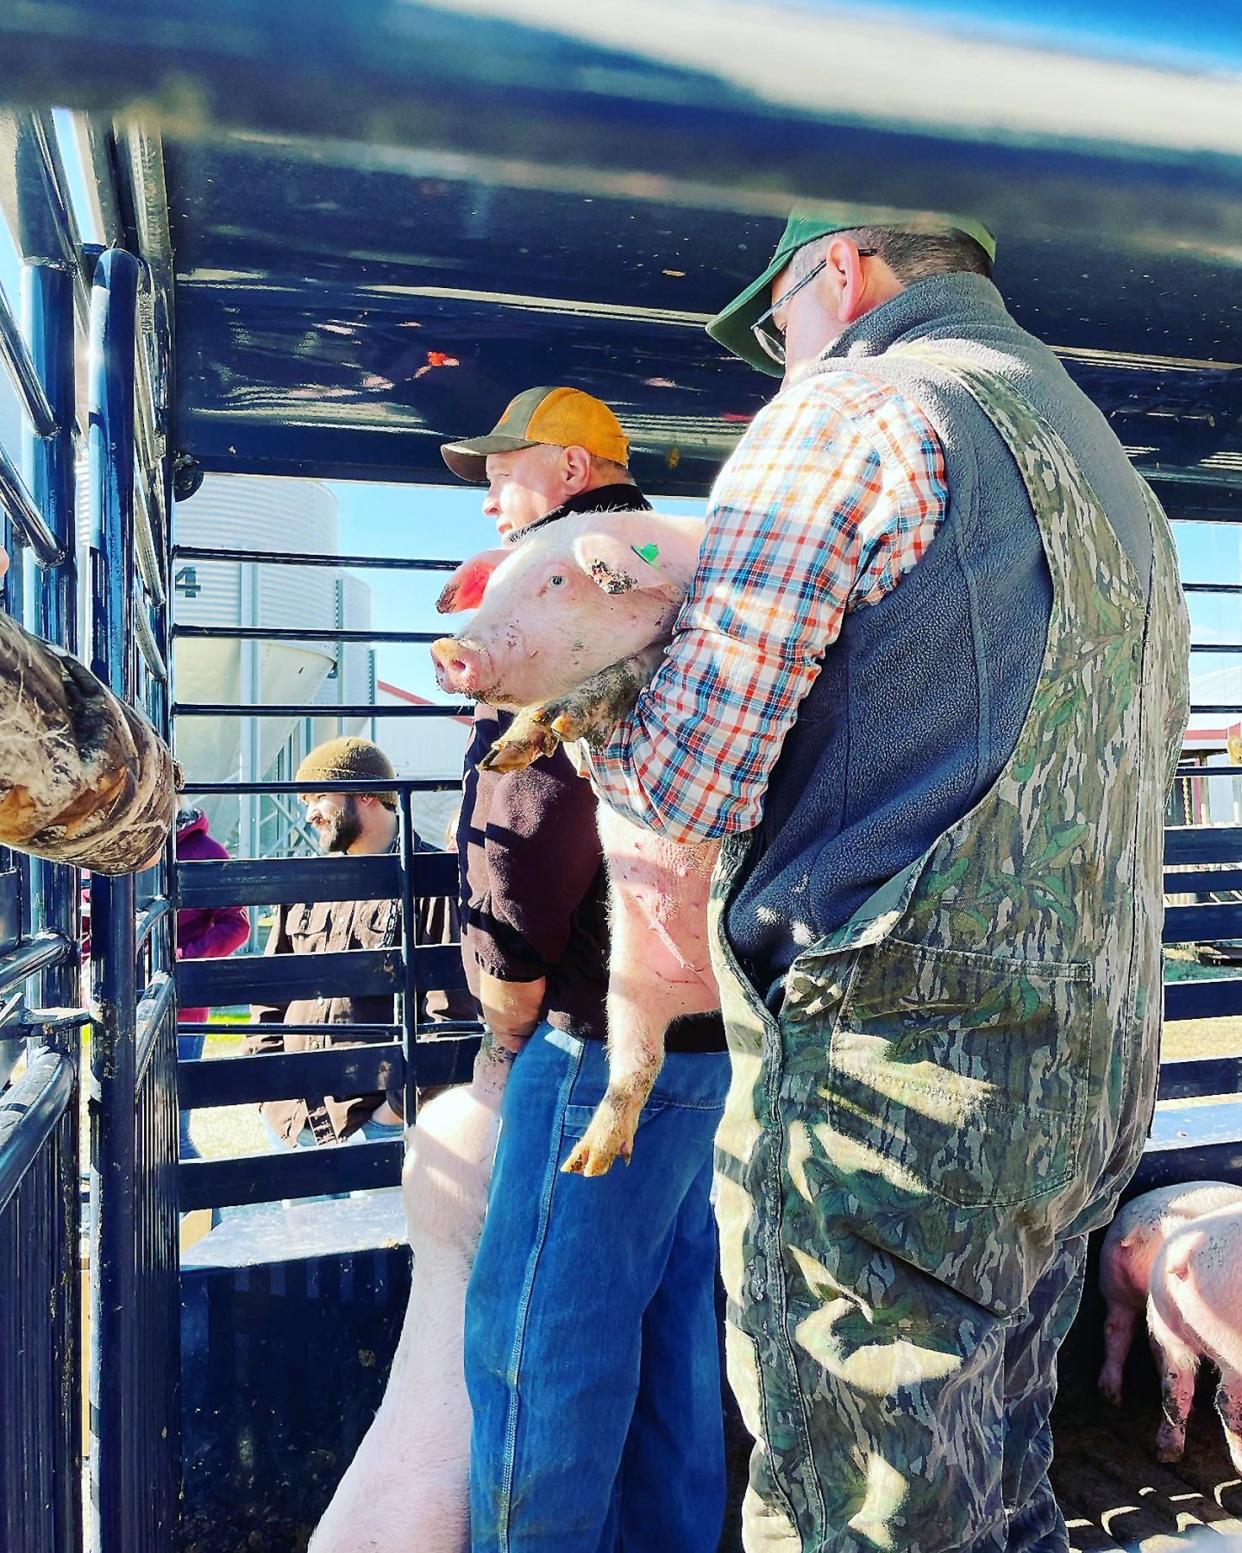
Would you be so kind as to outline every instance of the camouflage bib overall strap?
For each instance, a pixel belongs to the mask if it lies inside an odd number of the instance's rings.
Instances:
[[[780,1019],[773,1019],[743,975],[724,934],[723,913],[745,854],[746,837],[726,845],[712,895],[712,936],[735,1075],[718,1142],[718,1193],[731,1381],[756,1442],[745,1516],[747,1550],[1005,1549],[1010,1517],[1039,1498],[1056,1514],[1046,1482],[1053,1357],[1078,1301],[1084,1232],[1106,1219],[1139,1157],[1155,1096],[1161,1010],[1162,808],[1186,722],[1188,629],[1170,530],[1155,498],[1146,492],[1154,548],[1150,579],[1137,576],[1064,442],[1003,379],[927,347],[921,358],[970,392],[997,428],[1018,465],[1038,522],[1052,582],[1052,612],[1038,684],[1010,761],[992,788],[918,860],[792,964]]]

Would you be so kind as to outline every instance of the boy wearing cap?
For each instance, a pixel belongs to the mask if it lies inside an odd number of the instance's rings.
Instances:
[[[718,1199],[731,1380],[756,1442],[743,1524],[747,1550],[1062,1550],[1069,1542],[1047,1480],[1056,1352],[1079,1303],[1087,1232],[1106,1221],[1138,1160],[1155,1094],[1161,1009],[1161,837],[1164,796],[1187,717],[1187,626],[1168,523],[1110,429],[1049,350],[1014,323],[990,279],[994,242],[976,222],[954,219],[889,228],[794,214],[766,272],[708,326],[713,338],[783,384],[743,437],[713,490],[698,575],[660,669],[590,767],[606,801],[679,841],[725,838],[713,893],[714,952],[735,1074],[718,1143]],[[589,727],[588,697],[577,697],[571,730]]]
[[[480,704],[467,756],[459,833],[464,965],[491,1031],[518,1052],[508,1084],[486,1218],[466,1301],[465,1367],[473,1414],[471,1516],[473,1553],[580,1553],[623,1546],[632,1553],[715,1553],[723,1518],[724,1477],[715,1291],[716,1240],[710,1201],[712,1143],[729,1077],[722,1022],[712,1014],[669,1034],[666,1063],[642,1124],[643,1142],[629,1168],[590,1182],[559,1170],[607,1086],[604,1010],[608,971],[606,889],[593,794],[562,750],[514,774],[479,771],[478,764],[511,718]],[[648,508],[627,469],[628,443],[611,409],[582,391],[560,387],[530,389],[511,402],[492,434],[445,447],[444,460],[463,479],[488,482],[483,508],[508,544],[570,513]]]
[[[394,851],[399,836],[395,791],[359,794],[317,791],[316,782],[392,781],[396,773],[385,755],[372,741],[348,736],[327,741],[310,751],[296,771],[306,818],[325,854],[360,855]],[[386,1092],[344,1097],[320,1096],[266,1101],[260,1109],[265,1126],[277,1146],[311,1146],[353,1141],[399,1139],[403,1133],[403,1091],[399,1073],[394,1072]],[[400,905],[396,900],[310,902],[278,906],[265,953],[312,954],[387,947],[400,941]],[[354,996],[347,994],[252,1007],[254,1023],[323,1027],[320,1031],[265,1032],[245,1039],[245,1053],[298,1052],[359,1043],[359,1036],[348,1027],[357,1024],[392,1025],[395,1003],[391,994]],[[420,943],[452,942],[456,937],[455,905],[444,898],[416,900],[415,940]],[[442,1017],[472,1017],[460,994],[428,993],[426,1002]],[[416,850],[423,850],[421,838],[414,838]]]

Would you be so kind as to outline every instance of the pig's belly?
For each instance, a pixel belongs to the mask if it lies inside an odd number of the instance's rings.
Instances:
[[[619,957],[632,960],[652,984],[653,995],[659,983],[680,1014],[706,1012],[719,1007],[719,994],[710,963],[706,905],[719,843],[677,845],[601,806],[599,828],[610,877],[614,965]]]

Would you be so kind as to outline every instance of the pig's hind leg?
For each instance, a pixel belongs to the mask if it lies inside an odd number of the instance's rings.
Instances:
[[[1220,1380],[1215,1399],[1215,1406],[1222,1423],[1232,1464],[1236,1472],[1242,1475],[1242,1375],[1236,1369],[1222,1364]]]
[[[611,950],[607,1007],[609,1080],[607,1090],[583,1136],[562,1167],[569,1172],[600,1176],[620,1157],[629,1162],[641,1115],[664,1060],[665,1032],[675,1019],[716,1009],[720,1002],[707,948],[706,915],[707,890],[717,851],[715,843],[682,847],[655,836],[611,811],[600,809],[600,835],[608,861],[611,928]]]
[[[1198,1355],[1165,1319],[1155,1296],[1148,1300],[1147,1320],[1150,1343],[1161,1381],[1162,1419],[1156,1438],[1156,1457],[1159,1462],[1179,1461],[1184,1453],[1187,1422],[1193,1401],[1198,1365]]]
[[[1125,1363],[1134,1338],[1140,1312],[1133,1304],[1110,1298],[1104,1325],[1105,1359],[1097,1383],[1099,1390],[1108,1402],[1119,1407],[1122,1401],[1122,1379]]]

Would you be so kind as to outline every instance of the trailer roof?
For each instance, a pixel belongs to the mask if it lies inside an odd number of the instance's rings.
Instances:
[[[1242,311],[1236,287],[1242,252],[1242,16],[1212,18],[1189,45],[1156,4],[925,4],[897,9],[712,1],[692,7],[622,0],[457,0],[435,7],[390,0],[215,0],[11,0],[0,15],[0,97],[142,117],[162,141],[177,341],[172,443],[206,469],[441,482],[440,442],[489,428],[510,396],[533,383],[577,383],[613,403],[634,440],[638,475],[657,492],[701,494],[740,430],[774,387],[707,339],[701,324],[767,262],[791,200],[850,201],[899,210],[964,210],[985,218],[1000,240],[997,280],[1019,320],[1058,348],[1146,469],[1175,482],[1182,512],[1231,510],[1242,473]]]

